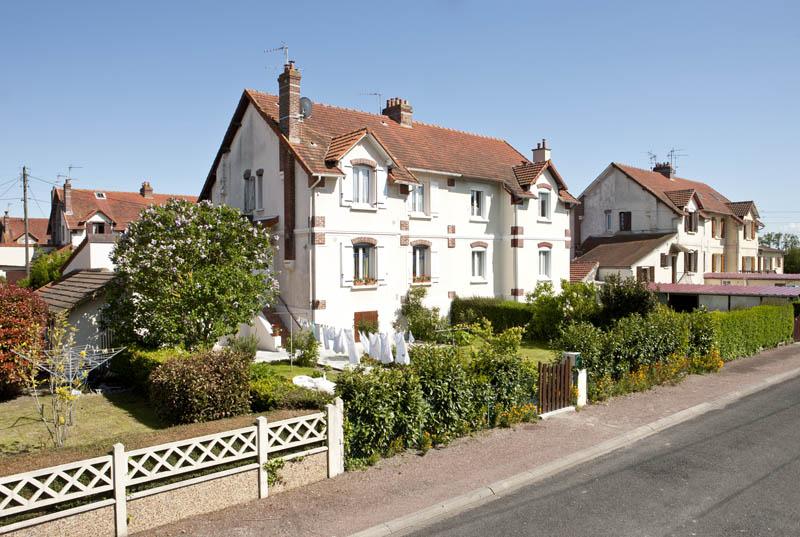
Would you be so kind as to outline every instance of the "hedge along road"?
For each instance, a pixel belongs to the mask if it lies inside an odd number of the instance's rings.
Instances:
[[[728,406],[652,436],[624,450],[613,453],[419,531],[415,536],[482,536],[486,535],[565,536],[587,535],[616,537],[627,536],[797,536],[800,532],[800,435],[800,378],[794,378]]]

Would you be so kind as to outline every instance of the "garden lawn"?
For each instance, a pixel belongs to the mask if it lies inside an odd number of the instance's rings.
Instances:
[[[523,342],[520,349],[520,353],[522,357],[533,362],[549,362],[553,361],[555,356],[553,350],[549,348],[546,344],[538,342]]]
[[[297,375],[318,376],[323,372],[319,368],[309,367],[301,367],[296,365],[292,366],[286,361],[268,363],[269,367],[274,373],[291,381]],[[328,371],[325,376],[330,380],[335,381],[336,373],[335,371]]]

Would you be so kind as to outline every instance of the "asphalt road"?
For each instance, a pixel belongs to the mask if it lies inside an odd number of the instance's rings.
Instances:
[[[750,396],[722,410],[712,412],[648,438],[624,450],[619,451],[413,533],[418,537],[455,536],[640,537],[673,536],[800,536],[800,382],[798,378]]]

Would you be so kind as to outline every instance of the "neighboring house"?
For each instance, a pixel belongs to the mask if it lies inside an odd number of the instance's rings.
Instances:
[[[705,273],[706,284],[712,284],[738,286],[793,286],[800,287],[800,274],[766,273]]]
[[[575,253],[578,260],[600,262],[599,279],[611,273],[633,276],[645,281],[703,284],[705,272],[755,272],[759,270],[758,230],[761,226],[757,209],[753,201],[732,202],[706,183],[676,177],[670,163],[657,164],[652,170],[646,170],[612,162],[589,186],[580,197],[581,204],[574,214]],[[603,246],[601,251],[592,253],[594,249]]]
[[[763,245],[760,245],[758,251],[758,268],[759,272],[772,272],[778,274],[782,274],[784,271],[783,266],[784,254],[783,250]]]
[[[110,331],[102,330],[100,326],[100,318],[101,310],[105,303],[104,297],[106,285],[114,278],[114,272],[99,270],[79,270],[67,274],[58,280],[44,286],[35,291],[47,304],[50,312],[54,314],[67,313],[67,322],[75,329],[74,342],[75,346],[86,345],[101,348],[109,348],[112,344],[112,336]]]
[[[800,287],[779,287],[772,285],[761,286],[718,285],[655,283],[649,283],[650,288],[657,293],[661,302],[667,304],[677,311],[693,311],[701,306],[713,311],[726,311],[749,308],[763,304],[777,304],[793,302],[800,298]]]
[[[419,285],[428,287],[428,303],[447,311],[454,296],[499,296],[519,300],[540,281],[551,281],[558,290],[561,279],[570,278],[570,210],[576,202],[552,162],[546,142],[540,143],[530,159],[502,140],[422,123],[414,119],[411,105],[402,99],[389,99],[382,115],[318,104],[307,117],[301,113],[300,72],[290,61],[279,78],[279,96],[245,89],[199,197],[240,208],[255,224],[268,226],[279,236],[276,264],[282,299],[295,318],[344,328],[353,327],[359,319],[377,319],[382,331],[390,326],[409,287]]]
[[[25,245],[24,218],[11,217],[7,210],[0,222],[0,276],[6,277],[12,284],[25,276]],[[49,245],[49,236],[47,232],[48,218],[28,218],[28,247],[30,261],[37,253],[48,251],[53,248]]]
[[[597,271],[599,267],[599,263],[595,261],[583,261],[573,260],[570,265],[570,283],[589,283],[595,281],[597,278]]]
[[[169,200],[175,198],[196,201],[196,196],[165,194],[156,194],[148,181],[143,182],[139,192],[123,192],[98,190],[73,189],[70,180],[66,180],[62,188],[53,188],[51,195],[51,211],[47,228],[52,237],[52,244],[59,247],[69,244],[77,248],[88,235],[118,235],[126,230],[129,223],[138,219],[140,212],[148,206],[165,204]]]

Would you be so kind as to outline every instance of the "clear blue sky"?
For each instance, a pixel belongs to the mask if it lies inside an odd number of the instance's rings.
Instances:
[[[286,41],[303,74],[302,93],[317,101],[374,111],[376,98],[360,94],[374,91],[409,99],[420,120],[504,138],[526,154],[542,136],[551,141],[554,160],[576,196],[612,160],[647,167],[647,150],[664,157],[671,146],[685,150],[678,175],[708,181],[732,199],[755,199],[769,228],[800,231],[798,128],[800,119],[800,1],[640,2],[562,1],[335,2],[265,1],[123,2],[2,2],[0,21],[0,185],[18,175],[25,163],[36,177],[52,180],[75,164],[76,187],[135,190],[146,177],[159,192],[198,193],[243,87],[276,92],[282,55],[263,51]],[[34,180],[34,194],[46,212],[49,186]],[[21,215],[21,203],[3,200],[1,206]],[[0,199],[18,193],[0,186]]]

